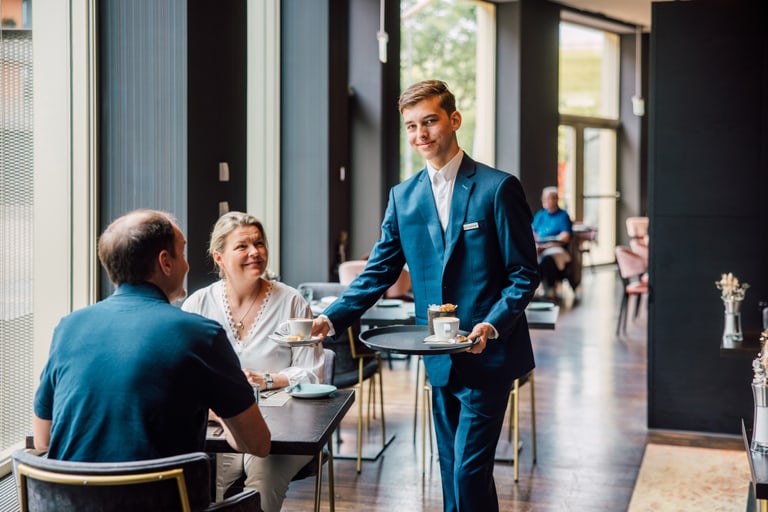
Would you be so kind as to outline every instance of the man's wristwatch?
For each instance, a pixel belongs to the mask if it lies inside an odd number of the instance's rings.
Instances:
[[[265,377],[266,384],[266,388],[267,390],[271,390],[273,386],[273,380],[272,376],[268,373],[265,373],[264,377]]]

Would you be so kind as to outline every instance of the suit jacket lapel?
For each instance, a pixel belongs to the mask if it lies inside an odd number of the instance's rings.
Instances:
[[[419,199],[419,208],[422,215],[430,237],[437,253],[441,258],[445,249],[443,234],[435,203],[428,172],[424,169],[422,172],[418,191]]]
[[[443,259],[443,267],[445,267],[449,257],[453,250],[463,228],[463,224],[466,217],[470,194],[474,186],[474,182],[471,178],[475,173],[475,164],[466,154],[463,159],[456,177],[451,202],[451,207],[448,226],[446,232],[446,236],[445,251]]]

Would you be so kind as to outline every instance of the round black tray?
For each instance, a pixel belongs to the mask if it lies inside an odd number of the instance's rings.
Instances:
[[[415,355],[428,355],[447,354],[463,352],[474,346],[477,342],[470,342],[446,345],[428,345],[423,340],[429,336],[428,326],[424,325],[399,325],[394,326],[375,328],[362,332],[359,336],[361,341],[371,349],[395,353]],[[463,336],[470,334],[466,331],[458,331]]]

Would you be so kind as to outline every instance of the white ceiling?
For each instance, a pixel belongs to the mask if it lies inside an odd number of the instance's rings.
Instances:
[[[573,7],[582,10],[603,15],[613,19],[634,25],[641,25],[645,31],[650,30],[651,22],[651,0],[558,0],[559,3]]]

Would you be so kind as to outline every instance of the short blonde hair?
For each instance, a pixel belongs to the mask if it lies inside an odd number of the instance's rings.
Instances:
[[[268,248],[267,237],[263,225],[256,217],[247,213],[236,211],[232,211],[221,216],[217,221],[212,231],[209,246],[208,252],[214,263],[220,278],[225,278],[222,268],[221,270],[213,257],[214,252],[222,253],[223,251],[226,239],[230,233],[239,227],[252,226],[257,228],[261,233],[265,244]]]

